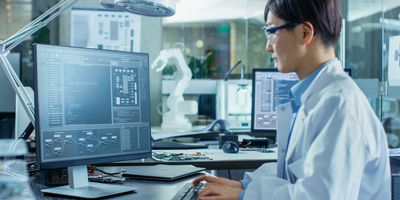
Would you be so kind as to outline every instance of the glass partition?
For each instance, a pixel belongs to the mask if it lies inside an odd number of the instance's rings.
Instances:
[[[196,124],[205,124],[214,119],[226,117],[226,108],[222,104],[226,103],[223,99],[228,100],[228,98],[222,98],[225,93],[222,88],[228,83],[227,80],[236,79],[249,79],[253,68],[263,68],[272,66],[271,55],[266,53],[265,45],[267,41],[265,36],[261,29],[264,24],[263,16],[265,1],[257,0],[206,0],[202,1],[188,0],[177,2],[177,12],[175,16],[163,19],[163,48],[172,48],[177,46],[184,46],[183,51],[190,69],[193,75],[193,79],[206,79],[213,82],[211,92],[207,94],[186,94],[184,99],[194,99],[198,101],[199,114],[190,119]],[[176,71],[173,64],[163,69],[163,80],[175,79],[172,75]],[[250,86],[240,87],[251,92]],[[165,104],[167,94],[163,94],[163,104]],[[209,87],[209,84],[200,84],[198,86]],[[230,73],[227,72],[235,66],[238,66]],[[249,83],[249,80],[243,80],[243,83]],[[164,86],[167,81],[162,81]],[[247,111],[242,115],[248,114]]]
[[[184,52],[195,79],[209,79],[216,80],[224,78],[225,73],[238,61],[242,60],[245,67],[245,77],[250,78],[252,68],[267,67],[273,67],[270,60],[271,54],[265,51],[266,39],[259,28],[264,24],[263,13],[266,1],[254,0],[242,0],[232,1],[228,0],[210,1],[196,1],[187,0],[177,2],[177,16],[165,19],[163,23],[163,48],[170,48],[179,43],[184,45]],[[342,35],[344,42],[337,45],[337,56],[344,61],[345,67],[352,69],[352,76],[367,96],[371,105],[381,120],[391,117],[399,117],[399,86],[394,86],[388,78],[390,73],[389,60],[389,42],[392,37],[400,34],[400,2],[392,0],[377,0],[373,1],[367,0],[342,0],[344,23]],[[170,79],[175,67],[172,65],[163,70],[163,79]],[[235,69],[229,77],[233,79],[240,79],[241,69]]]
[[[382,79],[386,87],[383,92],[381,109],[383,124],[388,137],[389,147],[394,148],[400,148],[400,1],[383,0],[382,3],[384,5],[381,14],[380,22],[382,23]]]

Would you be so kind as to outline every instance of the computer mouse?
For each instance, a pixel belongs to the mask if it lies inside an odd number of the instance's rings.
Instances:
[[[223,152],[228,153],[238,153],[239,151],[239,144],[232,141],[225,141],[222,147],[223,151]]]

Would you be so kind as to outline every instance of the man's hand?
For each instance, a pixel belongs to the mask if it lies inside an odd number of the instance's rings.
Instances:
[[[198,193],[198,200],[237,200],[239,197],[240,192],[244,189],[241,188],[233,187],[219,185],[215,184],[207,183],[203,190]]]
[[[205,188],[204,186],[203,190],[198,193],[198,199],[201,200],[237,200],[239,197],[240,192],[243,190],[242,185],[239,181],[234,181],[229,179],[216,177],[212,176],[200,176],[193,181],[193,185],[197,185],[202,181],[206,181]]]
[[[209,184],[218,185],[223,186],[236,188],[243,189],[242,186],[242,184],[238,181],[236,181],[224,178],[217,177],[211,176],[205,176],[205,175],[197,178],[193,181],[193,185],[197,185],[202,181],[206,181],[208,185]]]

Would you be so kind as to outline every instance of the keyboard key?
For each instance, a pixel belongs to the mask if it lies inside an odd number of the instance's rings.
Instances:
[[[197,199],[197,192],[202,190],[201,189],[205,186],[203,185],[205,184],[201,183],[197,186],[194,187],[192,184],[193,183],[186,183],[176,194],[172,199],[173,200],[193,200]]]

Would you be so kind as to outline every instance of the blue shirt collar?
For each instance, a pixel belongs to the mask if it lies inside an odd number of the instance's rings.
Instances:
[[[338,59],[334,58],[322,64],[315,70],[304,78],[304,79],[300,81],[291,88],[289,96],[290,96],[291,104],[292,109],[293,113],[297,113],[301,105],[301,97],[302,95],[310,85],[319,73],[325,66],[329,65],[337,60]]]

